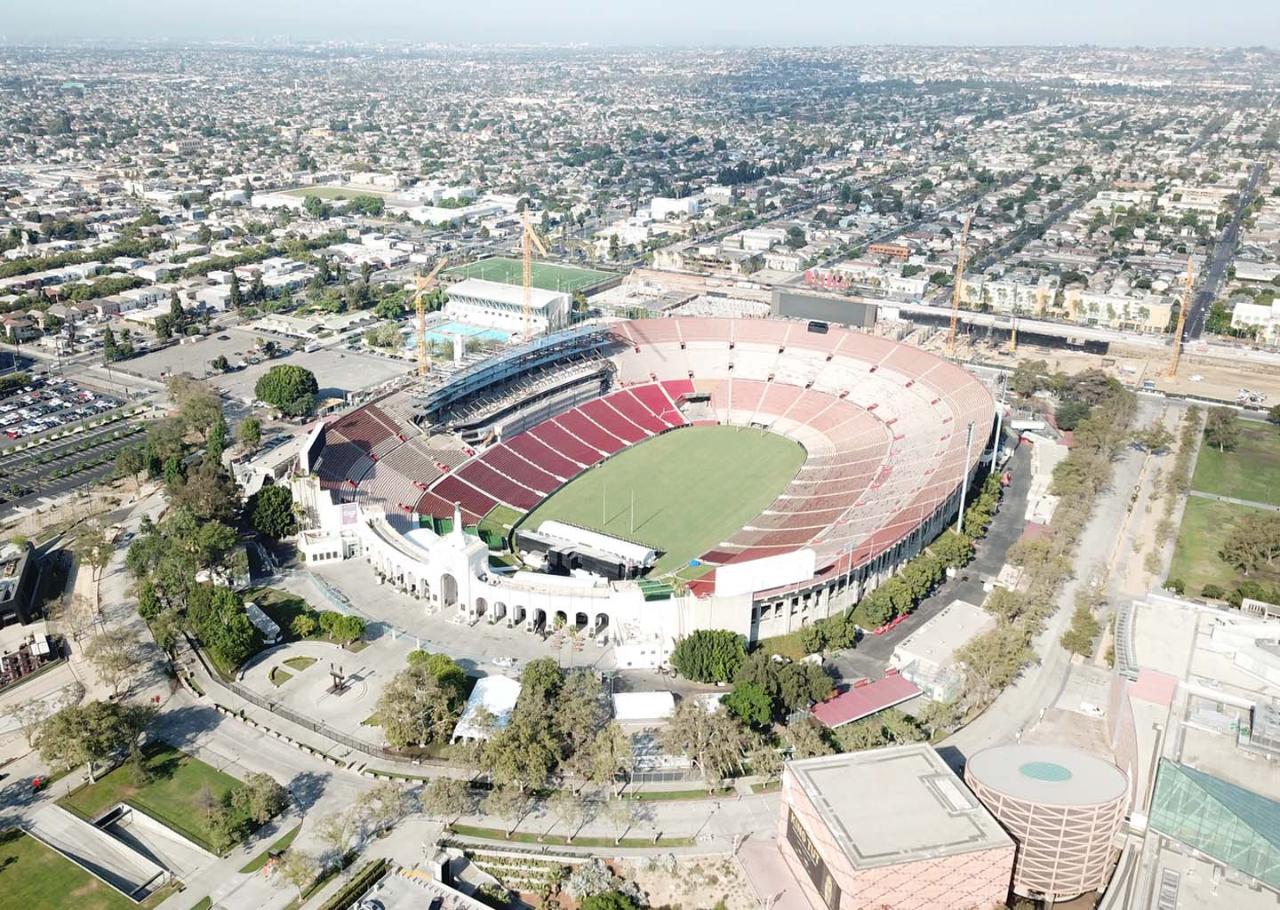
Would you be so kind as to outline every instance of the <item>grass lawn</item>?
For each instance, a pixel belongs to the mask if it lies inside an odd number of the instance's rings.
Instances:
[[[239,784],[238,780],[187,754],[163,744],[147,751],[145,763],[151,777],[140,789],[131,783],[129,770],[125,767],[117,768],[93,783],[80,788],[59,801],[60,805],[88,819],[95,818],[117,803],[126,802],[157,819],[209,850],[216,852],[213,836],[200,805],[202,792],[206,787],[218,800]]]
[[[297,825],[278,839],[238,871],[245,874],[256,872],[263,868],[269,860],[272,853],[277,853],[289,847],[300,831],[301,825]]]
[[[1235,450],[1223,453],[1206,443],[1200,448],[1191,488],[1201,491],[1251,501],[1280,505],[1280,430],[1269,424],[1259,424],[1248,421],[1239,421],[1241,439]]]
[[[504,538],[514,525],[523,517],[523,513],[504,505],[497,505],[485,515],[478,524],[477,530],[482,540],[495,541],[499,538]]]
[[[525,521],[534,530],[545,520],[555,519],[645,544],[663,552],[650,577],[676,571],[725,540],[762,512],[790,482],[805,460],[802,446],[777,434],[734,427],[690,427],[655,437],[626,449],[594,469],[589,469],[537,507]],[[631,507],[634,492],[634,519]]]
[[[316,663],[316,659],[311,657],[294,657],[284,660],[284,665],[298,672],[302,672],[311,666]]]
[[[1220,558],[1218,551],[1233,522],[1257,510],[1247,507],[1192,496],[1187,499],[1185,511],[1168,577],[1183,580],[1187,594],[1199,595],[1204,586],[1211,583],[1219,585],[1228,591],[1246,579],[1241,573]],[[1249,578],[1268,585],[1280,585],[1280,572],[1256,571]]]
[[[289,195],[304,198],[308,196],[315,196],[322,199],[331,200],[344,200],[353,199],[364,196],[384,197],[388,195],[386,192],[374,189],[362,189],[347,187],[323,186],[314,186],[312,187],[300,187],[295,189],[283,191],[284,195]]]
[[[615,277],[612,273],[590,269],[539,261],[534,261],[531,278],[533,286],[541,289],[571,293],[578,290],[586,291]],[[498,257],[492,257],[445,270],[444,275],[454,279],[474,278],[510,284],[521,284],[523,280],[522,263],[519,259]]]
[[[159,892],[141,904],[136,904],[55,851],[17,829],[10,829],[0,833],[0,906],[24,910],[131,910],[154,907],[172,894],[167,890]]]
[[[282,589],[268,587],[249,591],[245,596],[245,600],[256,603],[260,609],[280,627],[283,641],[307,640],[322,641],[338,644],[340,643],[325,635],[319,627],[317,615],[319,611],[303,598]],[[303,614],[308,614],[317,619],[317,625],[313,632],[301,639],[293,633],[291,626],[294,619]],[[368,645],[363,640],[359,640],[346,647],[347,651],[356,652]]]
[[[279,687],[292,678],[292,674],[285,670],[279,667],[273,667],[269,674],[270,681],[274,686]]]

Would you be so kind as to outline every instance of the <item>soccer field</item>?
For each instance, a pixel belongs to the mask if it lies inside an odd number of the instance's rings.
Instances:
[[[588,290],[614,277],[611,273],[565,265],[535,261],[532,265],[532,284],[540,289],[570,293],[580,290]],[[515,259],[493,257],[447,269],[443,274],[450,278],[475,278],[516,285],[523,282],[522,261]]]
[[[798,443],[775,434],[749,429],[717,426],[683,428],[634,445],[575,479],[531,512],[523,525],[534,530],[544,521],[554,519],[645,544],[663,552],[649,577],[676,571],[737,532],[763,511],[795,476],[805,459],[805,451]]]

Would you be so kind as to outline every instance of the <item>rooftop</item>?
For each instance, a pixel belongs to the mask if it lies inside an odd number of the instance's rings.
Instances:
[[[1049,806],[1086,806],[1107,803],[1124,795],[1128,788],[1127,778],[1119,768],[1107,761],[1077,749],[1040,745],[1012,744],[981,750],[968,761],[966,774],[1011,798]]]
[[[918,687],[891,669],[880,681],[855,683],[853,687],[814,706],[812,712],[817,719],[831,729],[863,718],[913,698],[922,692]]]
[[[789,762],[786,770],[808,797],[855,868],[864,869],[1013,846],[1009,836],[929,744],[919,743]]]

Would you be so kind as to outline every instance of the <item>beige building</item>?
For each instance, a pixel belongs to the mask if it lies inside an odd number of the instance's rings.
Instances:
[[[1069,319],[1078,323],[1115,329],[1157,334],[1166,332],[1173,313],[1174,301],[1170,298],[1152,294],[1136,296],[1091,291],[1080,288],[1069,288],[1064,294],[1064,306]]]

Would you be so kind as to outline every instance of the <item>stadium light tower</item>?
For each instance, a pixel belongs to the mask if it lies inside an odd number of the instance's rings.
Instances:
[[[967,427],[965,462],[961,481],[959,510],[955,529],[957,533],[963,533],[963,521],[971,458],[971,447],[974,429],[974,421],[969,421]]]

